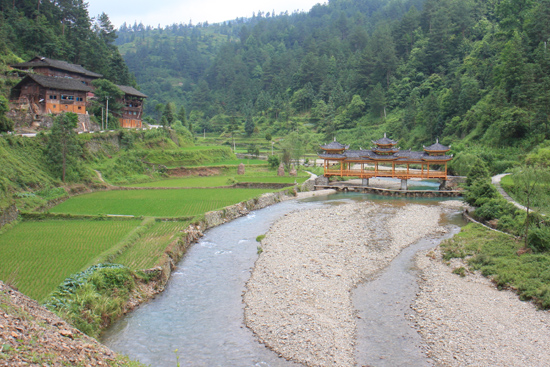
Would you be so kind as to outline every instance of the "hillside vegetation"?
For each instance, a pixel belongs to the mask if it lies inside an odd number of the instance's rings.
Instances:
[[[478,0],[364,0],[356,1],[334,0],[325,5],[316,5],[307,13],[282,14],[258,13],[252,17],[219,24],[174,25],[158,29],[136,24],[119,28],[117,42],[129,67],[150,98],[147,110],[150,115],[159,117],[164,103],[173,102],[186,108],[189,126],[197,132],[235,132],[234,119],[241,134],[286,136],[290,131],[322,133],[327,141],[334,136],[357,149],[387,131],[393,139],[399,139],[402,148],[420,148],[438,138],[445,144],[453,144],[453,153],[481,155],[495,172],[505,170],[515,159],[550,137],[550,53],[547,49],[550,19],[550,0],[525,1],[515,0],[492,1]]]
[[[34,138],[30,138],[7,135],[0,137],[0,157],[3,163],[0,167],[0,209],[15,202],[21,210],[34,209],[44,205],[50,200],[66,196],[69,192],[79,192],[86,188],[105,186],[94,170],[99,170],[102,174],[102,178],[113,184],[124,184],[149,181],[167,177],[167,166],[204,165],[236,158],[228,147],[207,147],[195,148],[188,132],[179,133],[173,130],[163,129],[154,129],[145,131],[121,131],[103,134],[82,134],[76,136],[80,154],[75,158],[66,183],[61,182],[61,173],[52,162],[52,157],[46,148],[51,137],[48,133],[39,135]]]

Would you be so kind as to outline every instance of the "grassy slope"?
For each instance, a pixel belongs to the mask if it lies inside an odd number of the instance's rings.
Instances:
[[[43,153],[43,144],[41,140],[37,138],[26,138],[10,136],[0,136],[0,173],[0,208],[12,202],[14,193],[39,190],[59,184],[57,180],[52,177],[48,169],[47,161]]]

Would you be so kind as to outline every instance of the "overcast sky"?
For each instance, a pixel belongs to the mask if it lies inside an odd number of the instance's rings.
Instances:
[[[265,13],[274,11],[277,15],[288,10],[291,14],[294,10],[309,11],[314,4],[325,3],[326,0],[265,0],[261,1],[249,0],[127,0],[88,0],[90,17],[95,17],[103,12],[107,14],[114,25],[118,27],[125,22],[132,25],[136,21],[145,25],[162,26],[177,23],[189,24],[190,20],[194,24],[206,22],[216,23],[241,17],[251,17],[254,12],[261,11]]]

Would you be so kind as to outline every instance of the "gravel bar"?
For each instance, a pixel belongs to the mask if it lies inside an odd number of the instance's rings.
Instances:
[[[442,262],[439,247],[434,251],[417,255],[416,263],[421,272],[420,291],[412,307],[411,319],[416,325],[426,346],[426,351],[436,366],[550,366],[550,312],[537,310],[533,304],[520,301],[517,295],[511,291],[500,291],[486,278],[478,274],[470,274],[463,278],[452,273],[453,269],[463,265],[457,259],[448,266]]]
[[[352,366],[356,364],[354,353],[356,333],[356,315],[352,304],[351,291],[359,283],[372,277],[391,262],[403,249],[421,238],[437,231],[445,231],[438,224],[442,211],[438,205],[404,205],[375,204],[370,201],[329,206],[324,208],[290,213],[276,222],[262,241],[262,252],[255,265],[243,297],[245,304],[245,322],[261,342],[285,358],[309,366]]]

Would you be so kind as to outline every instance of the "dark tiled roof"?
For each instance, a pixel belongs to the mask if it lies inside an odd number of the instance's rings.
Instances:
[[[399,157],[394,154],[390,155],[381,155],[374,153],[373,153],[369,155],[368,158],[374,160],[389,160],[389,161],[393,160],[397,160],[398,158]],[[363,156],[366,157],[368,156]]]
[[[439,143],[438,139],[436,142],[436,143],[428,147],[425,147],[424,145],[424,150],[427,151],[449,151],[450,149],[450,147],[445,146]]]
[[[324,150],[344,150],[349,148],[349,145],[344,145],[334,140],[334,141],[326,145],[319,146]]]
[[[127,95],[135,96],[145,98],[147,98],[147,95],[146,95],[141,92],[130,86],[126,86],[118,85],[116,86],[121,90]]]
[[[397,143],[397,141],[395,141],[386,137],[386,133],[385,133],[383,138],[377,140],[372,142],[376,145],[396,145]]]
[[[373,148],[372,150],[375,152],[389,153],[394,152],[394,153],[399,151],[399,149],[395,148]]]
[[[422,157],[422,160],[427,161],[448,161],[452,159],[452,156],[446,155],[436,156],[432,156],[426,155]]]
[[[28,80],[32,80],[44,87],[49,88],[63,90],[80,91],[87,92],[92,91],[92,88],[86,85],[80,81],[76,79],[56,77],[45,76],[36,74],[28,74],[16,87]]]
[[[101,78],[103,75],[92,72],[79,65],[69,63],[64,61],[51,59],[43,57],[36,57],[28,62],[10,65],[13,67],[23,69],[41,67],[49,67],[71,72],[81,74],[90,77]]]
[[[318,155],[320,158],[331,159],[345,159],[346,157],[346,155],[340,154],[320,154]]]

